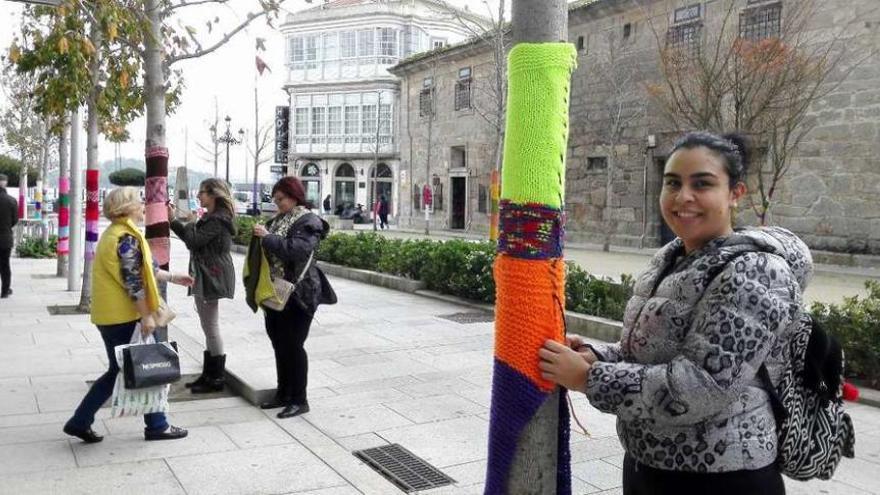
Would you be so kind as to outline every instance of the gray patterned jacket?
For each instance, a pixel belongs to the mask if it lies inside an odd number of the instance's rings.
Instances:
[[[686,256],[679,238],[656,253],[646,272],[639,276],[626,310],[620,343],[594,346],[600,361],[593,365],[586,390],[590,402],[601,411],[618,416],[618,432],[625,450],[640,463],[663,470],[714,472],[758,469],[775,462],[777,437],[770,401],[755,374],[763,363],[776,384],[788,359],[786,345],[802,307],[802,292],[813,270],[809,248],[792,233],[782,228],[748,228],[709,242],[706,246]]]

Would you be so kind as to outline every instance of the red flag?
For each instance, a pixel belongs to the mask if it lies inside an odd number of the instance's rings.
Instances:
[[[257,55],[258,56],[255,56],[256,67],[260,75],[262,75],[264,71],[265,70],[269,70],[267,71],[271,72],[271,70],[267,64]]]

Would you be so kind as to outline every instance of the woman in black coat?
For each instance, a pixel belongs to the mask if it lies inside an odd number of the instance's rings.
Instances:
[[[274,349],[278,384],[275,399],[260,406],[264,409],[283,407],[276,417],[287,418],[308,412],[307,389],[308,359],[304,346],[314,314],[319,304],[332,304],[336,302],[336,295],[323,273],[317,266],[313,255],[321,240],[330,232],[328,223],[310,211],[302,183],[294,177],[284,177],[275,184],[272,191],[273,200],[278,207],[278,214],[265,225],[255,225],[253,233],[260,241],[267,258],[272,278],[282,277],[289,282],[296,284],[296,288],[283,311],[277,311],[264,307],[266,329]],[[302,273],[302,280],[296,283]]]
[[[175,217],[175,209],[169,205],[170,227],[185,244],[190,253],[189,273],[196,280],[191,290],[206,340],[206,349],[204,353],[202,374],[193,382],[184,384],[194,393],[208,393],[222,390],[225,382],[225,365],[226,359],[219,327],[219,299],[234,297],[235,275],[230,251],[235,230],[233,220],[235,214],[233,201],[226,183],[216,178],[208,178],[201,183],[198,194],[200,203],[208,212],[197,221],[186,223]]]

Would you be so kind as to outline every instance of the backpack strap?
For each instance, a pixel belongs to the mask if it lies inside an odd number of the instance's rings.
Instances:
[[[774,385],[773,384],[766,366],[762,363],[758,371],[757,375],[761,382],[763,387],[768,394],[775,419],[778,427],[781,426],[784,421],[788,419],[789,415],[782,402]]]

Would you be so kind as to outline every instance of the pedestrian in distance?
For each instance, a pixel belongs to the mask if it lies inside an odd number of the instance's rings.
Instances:
[[[325,215],[329,215],[331,212],[331,195],[329,194],[324,198],[323,202],[322,207],[323,205],[323,211]]]
[[[106,195],[103,205],[103,214],[112,224],[103,232],[98,243],[93,264],[92,283],[91,322],[97,326],[105,346],[109,364],[108,370],[95,381],[63,429],[65,433],[79,438],[87,443],[100,442],[103,438],[92,429],[96,412],[111,396],[119,369],[114,350],[118,345],[129,344],[138,322],[145,337],[156,329],[155,315],[160,299],[157,282],[163,281],[190,287],[194,280],[187,274],[173,274],[157,268],[145,237],[138,227],[144,218],[144,206],[135,187],[121,187],[112,190]],[[169,425],[165,413],[153,413],[144,415],[146,441],[185,438],[188,430]]]
[[[282,278],[296,286],[282,311],[277,311],[263,306],[266,331],[274,349],[277,378],[276,396],[270,401],[260,405],[262,409],[283,408],[276,417],[285,418],[296,416],[310,411],[307,398],[308,356],[304,347],[315,312],[319,304],[335,304],[337,297],[326,277],[316,264],[315,253],[319,244],[329,233],[329,224],[311,211],[302,183],[296,177],[283,177],[272,188],[272,196],[279,212],[265,225],[254,225],[252,240],[248,250],[247,273],[260,274],[265,262],[272,280]],[[245,275],[249,304],[256,311],[255,293],[263,277]]]
[[[384,229],[388,227],[389,204],[386,196],[383,193],[380,197],[378,205],[378,214],[381,228]]]
[[[565,345],[549,340],[539,352],[542,376],[573,391],[583,392],[595,408],[617,416],[619,434],[625,453],[623,464],[623,491],[624,495],[743,494],[784,495],[785,489],[777,461],[778,441],[772,400],[760,377],[767,374],[776,388],[789,362],[788,346],[799,327],[803,291],[813,268],[807,245],[782,227],[732,229],[736,205],[746,193],[745,178],[749,154],[746,142],[739,136],[697,132],[684,135],[675,144],[665,165],[660,203],[662,217],[678,237],[659,250],[636,283],[625,313],[620,343],[591,346],[578,337],[569,337]]]
[[[8,194],[6,190],[8,182],[8,178],[5,174],[0,174],[0,298],[7,298],[12,294],[11,283],[11,271],[10,260],[14,242],[13,227],[18,223],[18,204],[17,200]]]
[[[184,216],[170,203],[168,209],[171,230],[183,241],[190,252],[189,273],[195,280],[189,292],[193,296],[195,305],[206,340],[206,349],[203,353],[203,371],[195,381],[184,384],[195,394],[221,391],[224,387],[226,358],[219,326],[219,300],[234,298],[235,274],[230,252],[235,228],[233,222],[235,215],[234,203],[226,182],[216,178],[210,178],[201,182],[197,195],[201,207],[205,209],[204,215],[196,221],[191,215]]]

